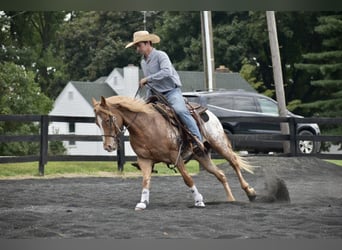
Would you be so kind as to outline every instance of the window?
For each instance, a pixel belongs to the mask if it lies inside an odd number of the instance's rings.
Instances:
[[[69,91],[68,94],[68,98],[69,100],[73,100],[73,91]]]
[[[254,99],[253,97],[244,96],[240,96],[238,97],[234,97],[234,108],[235,110],[246,111],[253,112],[257,112],[257,108],[255,104]]]
[[[270,115],[277,116],[279,115],[278,110],[278,109],[277,105],[273,102],[267,99],[263,98],[258,98],[257,101],[259,103],[261,110],[262,113]]]
[[[69,122],[69,133],[75,133],[75,122]]]
[[[212,105],[227,109],[233,109],[233,98],[230,96],[224,95],[226,96],[221,95],[219,96],[213,96],[208,98],[208,103]]]
[[[69,122],[69,132],[70,134],[74,134],[75,132],[75,122]],[[76,144],[75,141],[76,140],[70,140],[69,143],[69,145],[74,145]]]

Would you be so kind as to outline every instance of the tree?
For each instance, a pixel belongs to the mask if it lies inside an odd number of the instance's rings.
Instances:
[[[55,90],[60,91],[61,87],[55,87],[61,85],[65,85],[69,77],[64,70],[60,54],[61,50],[56,47],[56,34],[65,17],[66,12],[62,11],[49,12],[47,11],[38,12],[24,11],[8,11],[3,13],[1,19],[5,24],[5,33],[6,39],[1,39],[6,42],[3,45],[3,53],[1,57],[6,61],[10,61],[23,66],[27,69],[35,72],[35,81],[39,83],[42,91],[49,96],[55,97]]]
[[[295,64],[296,68],[306,71],[310,76],[310,82],[314,89],[315,101],[305,103],[300,106],[305,112],[321,116],[342,117],[342,46],[341,42],[342,38],[342,13],[333,13],[333,14],[322,16],[317,19],[319,23],[315,28],[315,32],[322,36],[322,46],[319,51],[303,54],[304,63]]]
[[[253,88],[259,93],[261,93],[267,96],[272,97],[274,94],[275,90],[273,89],[267,89],[265,85],[260,79],[259,67],[259,63],[257,61],[256,63],[256,58],[249,59],[245,58],[244,58],[242,62],[242,66],[239,73],[246,81],[250,83]]]
[[[74,18],[68,22],[64,23],[62,28],[59,32],[59,43],[63,47],[64,53],[64,61],[67,65],[67,69],[70,74],[71,79],[76,80],[87,80],[92,81],[102,76],[106,76],[116,67],[121,67],[139,62],[139,57],[133,49],[125,50],[125,45],[132,40],[132,34],[137,30],[143,29],[143,14],[140,12],[123,12],[91,11],[89,12],[79,12],[75,13]],[[148,18],[155,18],[155,13]]]
[[[47,96],[43,94],[38,84],[34,80],[34,73],[26,70],[23,66],[19,66],[10,62],[5,62],[0,64],[0,114],[47,114],[52,106],[52,101]],[[16,142],[14,143],[0,143],[0,155],[30,155],[35,154],[39,151],[38,143],[33,143]],[[9,135],[16,134],[38,134],[39,130],[37,125],[33,123],[1,122],[0,125],[0,133]]]
[[[156,45],[158,48],[167,52],[177,70],[195,70],[193,71],[203,70],[202,55],[201,27],[200,12],[162,12],[160,18],[156,20],[156,26],[154,32],[160,36],[161,40],[160,44]]]

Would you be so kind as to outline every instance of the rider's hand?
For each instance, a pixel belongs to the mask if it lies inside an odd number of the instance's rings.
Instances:
[[[147,78],[143,78],[141,79],[139,85],[140,83],[140,87],[143,87],[147,82]]]

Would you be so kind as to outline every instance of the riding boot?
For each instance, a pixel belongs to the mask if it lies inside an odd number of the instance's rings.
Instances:
[[[195,136],[194,135],[193,150],[193,151],[195,155],[200,156],[206,153],[206,149],[203,143]]]

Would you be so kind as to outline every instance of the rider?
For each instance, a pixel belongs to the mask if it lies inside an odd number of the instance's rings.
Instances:
[[[142,87],[147,84],[147,97],[151,96],[151,90],[150,86],[162,94],[167,100],[181,120],[187,127],[195,138],[195,152],[198,148],[202,151],[205,149],[202,142],[202,136],[194,119],[187,108],[180,88],[182,85],[178,74],[174,68],[168,56],[164,51],[158,50],[153,47],[153,43],[160,43],[160,38],[156,34],[151,34],[147,31],[138,31],[133,34],[133,41],[127,44],[125,48],[128,48],[134,45],[136,49],[136,51],[142,55],[141,67],[145,77],[141,79],[139,84]]]

